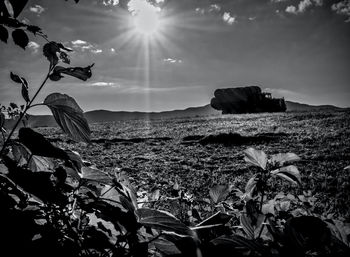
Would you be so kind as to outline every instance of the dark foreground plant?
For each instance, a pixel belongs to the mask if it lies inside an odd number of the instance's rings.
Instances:
[[[91,65],[84,68],[58,66],[59,62],[70,64],[69,54],[70,50],[58,42],[48,42],[43,48],[43,53],[49,62],[49,68],[44,80],[32,97],[28,96],[28,82],[21,76],[11,73],[11,80],[20,85],[24,104],[19,107],[15,103],[0,111],[0,124],[2,135],[0,174],[0,239],[2,256],[191,256],[195,257],[230,256],[348,256],[349,252],[347,235],[338,221],[324,220],[314,216],[309,207],[312,197],[306,193],[298,198],[290,194],[279,194],[271,200],[266,199],[275,177],[280,177],[297,185],[301,184],[300,174],[295,166],[284,164],[299,159],[295,154],[283,154],[275,155],[268,159],[265,153],[251,148],[245,151],[245,160],[257,167],[257,173],[248,181],[244,193],[228,185],[219,185],[210,189],[210,197],[217,212],[202,221],[193,209],[191,213],[199,221],[192,226],[188,226],[168,212],[149,208],[138,208],[136,193],[125,175],[118,170],[108,174],[84,162],[78,153],[63,149],[54,145],[41,134],[25,126],[25,120],[28,110],[38,105],[45,105],[51,110],[56,121],[63,131],[74,140],[90,143],[90,130],[81,109],[72,97],[59,93],[49,94],[43,103],[35,103],[35,99],[48,80],[59,81],[65,74],[85,81],[91,77]],[[191,202],[186,195],[180,192],[178,199],[183,206]],[[16,120],[13,126],[8,133],[5,127],[7,121],[6,116]],[[22,121],[24,126],[18,130],[18,138],[12,138]],[[13,9],[18,11],[16,3]],[[180,190],[177,185],[174,190]]]

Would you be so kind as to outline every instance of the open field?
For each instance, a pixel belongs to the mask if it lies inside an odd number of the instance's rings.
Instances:
[[[242,190],[253,170],[243,159],[243,151],[250,146],[270,154],[292,152],[300,156],[301,160],[296,164],[302,175],[303,190],[310,190],[316,198],[314,211],[325,216],[334,217],[350,222],[350,189],[349,170],[343,169],[350,164],[350,111],[317,111],[309,112],[233,115],[214,117],[200,117],[188,119],[144,120],[134,120],[109,123],[101,123],[91,124],[93,143],[88,146],[70,141],[62,134],[58,128],[43,128],[37,129],[61,146],[79,152],[85,160],[96,164],[98,168],[112,172],[114,168],[118,167],[125,171],[137,190],[150,192],[158,188],[162,195],[170,195],[175,183],[179,184],[183,191],[193,195],[198,198],[209,198],[208,189],[216,184],[231,184]],[[210,135],[217,135],[226,133],[238,133],[244,137],[232,136],[229,142],[227,138],[213,137],[204,137]],[[276,192],[292,187],[288,183],[276,182],[274,186]],[[300,193],[296,187],[294,193]]]

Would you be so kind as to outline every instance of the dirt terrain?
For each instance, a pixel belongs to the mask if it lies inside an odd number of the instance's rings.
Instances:
[[[74,143],[63,135],[58,128],[40,128],[39,130],[59,145],[79,152],[85,160],[95,164],[101,169],[111,172],[118,166],[126,173],[137,190],[150,192],[158,188],[162,195],[170,195],[175,183],[184,191],[198,198],[208,198],[208,189],[216,184],[231,184],[242,190],[254,170],[243,160],[243,151],[250,146],[270,154],[293,152],[301,158],[296,164],[302,175],[303,188],[299,189],[284,182],[275,183],[275,192],[291,190],[296,193],[309,189],[316,198],[314,211],[325,216],[341,218],[346,222],[350,222],[350,189],[349,170],[343,169],[350,164],[350,111],[316,111],[314,112],[294,112],[267,114],[228,115],[217,117],[199,117],[187,119],[145,120],[136,120],[90,124],[93,139],[92,144],[87,146],[81,143]]]

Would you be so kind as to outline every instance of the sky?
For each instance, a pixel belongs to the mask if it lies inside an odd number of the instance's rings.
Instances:
[[[75,51],[70,54],[71,66],[84,67],[94,63],[92,78],[85,82],[67,76],[57,82],[48,81],[37,100],[41,103],[49,93],[60,92],[73,96],[84,111],[100,109],[119,111],[158,111],[180,109],[209,104],[216,88],[223,88],[256,85],[278,97],[283,97],[287,100],[316,105],[330,104],[342,107],[350,107],[350,0],[139,0],[82,0],[77,4],[72,0],[31,0],[19,17],[20,21],[40,26],[51,41],[61,42]],[[29,34],[30,42],[25,52],[10,40],[7,44],[0,42],[0,104],[21,103],[20,87],[11,81],[9,75],[11,71],[27,79],[30,95],[34,94],[48,71],[48,62],[42,54],[42,47],[47,41]],[[49,114],[48,108],[31,109],[34,114]]]

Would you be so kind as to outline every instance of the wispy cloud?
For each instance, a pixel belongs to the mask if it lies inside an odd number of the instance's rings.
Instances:
[[[119,4],[119,0],[103,0],[103,5],[108,6],[115,6]]]
[[[237,19],[233,16],[231,16],[230,12],[224,12],[224,14],[222,16],[223,21],[230,25],[232,25],[236,20]]]
[[[203,15],[209,13],[216,13],[220,12],[221,8],[221,6],[217,4],[212,4],[208,7],[204,8],[199,8],[199,7],[195,9],[195,12]]]
[[[74,48],[84,52],[85,51],[87,50],[95,54],[99,54],[103,52],[102,49],[97,48],[97,45],[94,45],[86,41],[80,39],[76,39],[78,40],[71,41],[71,43],[73,47]]]
[[[350,0],[343,0],[343,1],[336,3],[331,6],[331,9],[338,14],[343,15],[347,17],[347,20],[344,22],[350,22]]]
[[[29,8],[30,11],[37,14],[38,16],[45,11],[45,10],[46,9],[41,6],[37,4],[38,5],[33,6]]]
[[[162,60],[164,61],[162,62],[174,64],[179,63],[180,63],[184,62],[180,59],[166,58]]]
[[[40,48],[40,45],[37,43],[33,41],[30,41],[27,46],[28,48],[32,50],[33,53],[37,53],[39,48]]]
[[[90,86],[95,87],[119,87],[121,86],[113,82],[95,82],[91,84],[90,85]]]
[[[298,6],[291,5],[286,7],[285,11],[292,14],[297,14],[304,13],[305,11],[313,6],[322,6],[323,4],[323,0],[303,0],[299,2]]]

